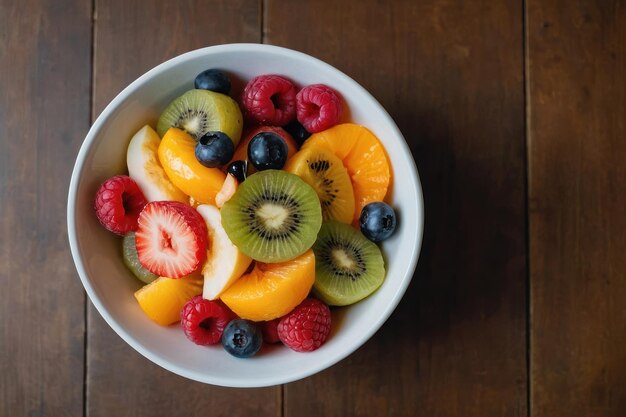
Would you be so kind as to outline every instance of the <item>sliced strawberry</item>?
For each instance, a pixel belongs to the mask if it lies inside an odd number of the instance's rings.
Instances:
[[[155,201],[147,204],[139,216],[135,240],[139,260],[143,266],[151,272],[162,277],[179,278],[188,275],[200,267],[206,258],[208,232],[206,224],[200,214],[193,208],[178,202],[168,201]]]

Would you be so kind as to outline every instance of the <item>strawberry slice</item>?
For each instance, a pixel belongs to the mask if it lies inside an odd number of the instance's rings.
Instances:
[[[195,209],[182,203],[171,201],[155,201],[147,204],[140,214],[135,238],[138,257],[141,264],[151,272],[161,277],[178,278],[188,275],[200,267],[206,259],[208,233],[206,224],[201,216]]]

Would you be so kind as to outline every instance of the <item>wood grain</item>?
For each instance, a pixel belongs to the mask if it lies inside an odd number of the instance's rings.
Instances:
[[[40,416],[81,415],[83,410],[84,294],[70,257],[66,228],[66,201],[73,161],[89,125],[89,72],[91,40],[91,7],[88,2],[76,0],[22,1],[0,0],[0,284],[0,416]]]
[[[268,0],[265,22],[266,42],[302,50],[335,65],[366,87],[391,113],[408,141],[419,168],[425,192],[426,214],[425,243],[415,278],[398,310],[370,342],[343,362],[318,375],[285,386],[285,416],[523,416],[527,416],[526,327],[526,259],[525,164],[522,2],[502,1],[334,1],[284,2]]]
[[[103,1],[97,0],[95,19],[96,25],[94,51],[95,56],[94,109],[94,117],[127,85],[148,70],[168,59],[188,51],[221,43],[256,42],[260,40],[261,0],[243,0],[229,1],[211,0],[205,1],[197,0],[144,2],[139,0],[125,0]]]
[[[626,410],[626,221],[626,3],[622,1],[543,1],[529,0],[528,5],[528,29],[530,124],[530,233],[532,316],[531,349],[532,415],[538,417],[583,416],[623,417]]]
[[[202,1],[150,2],[122,0],[96,2],[94,114],[98,114],[109,101],[125,86],[148,69],[180,53],[213,44],[235,42],[254,42],[260,39],[261,1]],[[280,414],[280,387],[246,390],[244,397],[241,390],[221,388],[198,383],[173,375],[148,361],[123,342],[106,324],[94,309],[90,308],[88,317],[87,370],[87,415],[92,416],[137,416],[208,415],[228,409],[230,416],[275,416]]]
[[[163,1],[107,0],[86,0],[0,0],[0,329],[0,416],[155,416],[224,414],[232,416],[448,416],[619,417],[626,411],[626,83],[626,4],[620,0],[473,1],[451,0],[344,1],[206,0]],[[65,217],[67,191],[72,164],[90,122],[120,90],[146,70],[182,52],[216,43],[261,41],[302,50],[335,65],[369,89],[390,112],[406,137],[420,170],[426,201],[426,234],[417,273],[403,301],[385,326],[355,354],[318,375],[280,387],[244,391],[203,385],[175,376],[143,358],[113,333],[90,304],[84,318],[85,297],[69,254]],[[528,145],[525,149],[525,101],[528,105]],[[526,273],[530,275],[530,300],[526,298]],[[528,173],[528,202],[524,185]]]

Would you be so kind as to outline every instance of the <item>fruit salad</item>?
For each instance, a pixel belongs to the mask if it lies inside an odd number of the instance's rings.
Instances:
[[[241,93],[231,97],[231,81],[226,71],[210,68],[196,76],[193,87],[162,109],[157,126],[144,126],[130,138],[126,159],[128,171],[105,180],[95,195],[95,214],[103,227],[120,236],[120,254],[126,266],[143,286],[133,294],[142,311],[158,326],[179,325],[189,341],[199,345],[221,344],[233,357],[248,358],[260,353],[264,344],[283,344],[296,352],[308,352],[322,347],[331,331],[331,310],[359,302],[376,291],[385,279],[385,264],[378,244],[391,236],[397,225],[395,210],[385,202],[391,178],[391,167],[382,142],[366,127],[342,120],[345,104],[339,93],[324,84],[300,86],[279,74],[262,74],[250,80]]]

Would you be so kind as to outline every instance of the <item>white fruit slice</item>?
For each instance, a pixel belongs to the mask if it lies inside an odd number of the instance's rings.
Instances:
[[[130,141],[127,151],[127,163],[129,175],[139,186],[148,201],[178,201],[189,205],[189,198],[171,182],[160,163],[158,156],[158,148],[161,140],[157,133],[147,124],[137,132]]]
[[[204,280],[203,298],[211,300],[215,299],[244,273],[250,265],[252,259],[241,252],[230,240],[222,226],[221,221],[221,214],[217,207],[210,205],[199,205],[197,208],[198,213],[203,217],[206,223],[209,235],[208,244],[207,259],[202,269]]]
[[[229,200],[236,191],[238,186],[238,182],[233,175],[228,174],[220,190],[215,197],[215,202],[217,207],[220,208],[224,205],[225,202]]]

